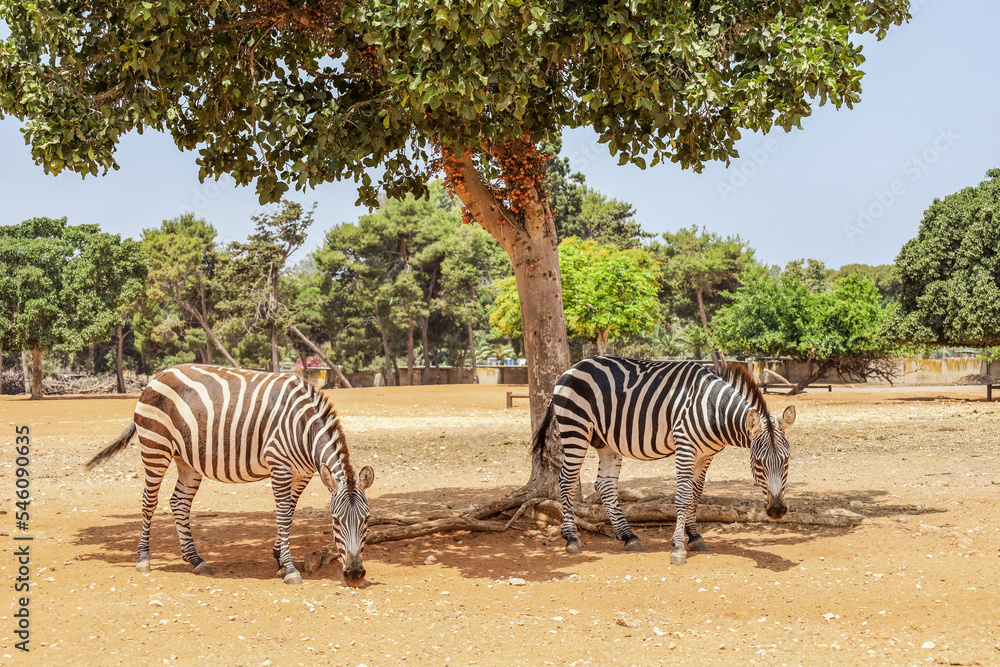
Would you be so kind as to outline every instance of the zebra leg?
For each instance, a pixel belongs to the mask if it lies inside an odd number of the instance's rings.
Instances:
[[[562,437],[564,458],[559,480],[563,519],[561,534],[566,541],[566,552],[572,554],[582,553],[582,545],[579,539],[575,522],[574,509],[574,498],[579,487],[580,471],[589,447],[589,438],[576,433],[563,433]]]
[[[688,508],[685,529],[688,540],[686,548],[690,551],[708,551],[707,546],[703,537],[697,529],[696,518],[697,509],[703,490],[708,468],[713,458],[709,455],[696,459],[694,467],[693,478],[692,501]]]
[[[304,581],[294,566],[290,553],[289,536],[294,507],[292,500],[292,490],[295,485],[291,470],[284,468],[272,469],[271,478],[276,507],[277,536],[275,543],[278,547],[279,554],[278,559],[279,569],[278,574],[286,584],[300,584]]]
[[[178,457],[176,461],[178,473],[177,482],[170,501],[180,544],[183,559],[191,565],[195,574],[202,575],[212,575],[211,567],[197,554],[190,528],[190,515],[193,499],[199,489],[203,476]]]
[[[290,497],[291,511],[293,515],[299,498],[311,479],[310,477],[301,477],[293,480]],[[282,568],[281,559],[281,545],[280,535],[276,537],[272,552],[280,570]],[[283,572],[279,572],[280,577]]]
[[[687,554],[686,541],[688,521],[688,512],[693,505],[694,489],[693,479],[694,475],[695,457],[693,449],[688,443],[678,442],[675,453],[675,461],[677,473],[677,487],[675,502],[677,516],[675,530],[672,539],[671,564],[680,565],[685,564]]]
[[[149,451],[144,448],[142,454],[145,470],[145,485],[142,502],[142,511],[143,523],[138,548],[139,559],[136,566],[137,572],[146,573],[150,572],[149,551],[149,542],[151,522],[158,503],[158,495],[164,475],[172,459],[155,450]]]
[[[601,499],[613,527],[616,539],[625,542],[625,550],[636,552],[644,551],[644,547],[639,539],[630,528],[621,510],[618,499],[618,481],[623,457],[609,447],[603,447],[598,450],[599,454],[599,469],[595,487]]]

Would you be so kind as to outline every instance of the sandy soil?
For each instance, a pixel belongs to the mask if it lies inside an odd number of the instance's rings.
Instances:
[[[360,664],[569,665],[689,663],[758,664],[1000,664],[1000,469],[997,464],[1000,404],[985,404],[983,388],[819,391],[794,399],[800,418],[790,434],[793,450],[788,506],[854,509],[869,518],[857,528],[708,524],[704,530],[710,550],[679,567],[669,565],[670,527],[641,527],[646,553],[627,553],[613,540],[584,533],[584,554],[567,556],[556,527],[537,526],[496,534],[455,533],[371,546],[365,552],[370,585],[357,591],[342,584],[338,562],[328,565],[298,588],[276,579],[270,546],[274,536],[273,500],[266,484],[234,485],[205,482],[196,500],[193,526],[200,553],[213,564],[214,578],[199,578],[182,562],[164,491],[153,526],[151,574],[134,572],[142,479],[137,446],[90,474],[80,465],[127,425],[136,399],[0,400],[0,499],[3,503],[0,575],[9,581],[0,602],[0,662],[43,664]],[[330,393],[345,423],[354,462],[374,465],[377,479],[368,494],[375,514],[464,506],[520,484],[528,475],[526,400],[505,411],[503,387],[457,387],[339,390]],[[32,427],[30,654],[15,649],[16,575],[14,505],[14,427]],[[762,499],[750,483],[747,453],[733,448],[715,457],[704,502],[721,504]],[[295,560],[330,541],[328,494],[316,480],[305,493],[291,533]],[[672,460],[652,463],[625,462],[623,487],[674,490]],[[774,396],[770,408],[782,409],[790,399]],[[595,458],[584,473],[589,491]]]

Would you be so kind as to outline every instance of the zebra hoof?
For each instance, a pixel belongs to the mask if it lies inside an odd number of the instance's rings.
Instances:
[[[193,572],[198,575],[205,576],[211,576],[213,573],[208,563],[203,560],[200,564],[193,569]]]
[[[671,551],[670,559],[671,565],[682,565],[686,563],[686,551],[682,549],[675,549]]]
[[[644,548],[643,544],[637,536],[633,536],[626,541],[624,547],[626,551],[633,552],[643,552]]]
[[[567,540],[566,548],[566,552],[570,554],[582,554],[582,543],[578,540]]]
[[[150,573],[150,563],[148,559],[144,559],[139,561],[136,565],[136,571],[142,573]]]
[[[300,585],[303,583],[303,579],[298,571],[293,570],[283,576],[283,583],[291,585]]]
[[[698,536],[698,537],[688,542],[687,547],[687,551],[694,551],[703,552],[708,551],[707,545],[704,540],[702,536]]]

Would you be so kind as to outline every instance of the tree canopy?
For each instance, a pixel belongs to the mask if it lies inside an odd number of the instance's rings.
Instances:
[[[891,378],[895,371],[893,360],[894,347],[887,337],[887,326],[892,310],[883,306],[881,297],[871,279],[857,275],[851,275],[835,280],[827,291],[816,291],[795,271],[774,278],[761,267],[742,274],[740,285],[732,295],[732,303],[720,309],[713,321],[713,337],[720,348],[740,354],[790,357],[810,365],[810,373],[795,387],[797,391],[833,371],[850,380],[861,381],[871,377]]]
[[[659,294],[659,265],[649,252],[639,249],[622,250],[613,245],[605,245],[572,237],[563,241],[559,246],[566,317],[570,335],[594,342],[602,355],[606,352],[609,340],[617,339],[633,334],[650,334],[660,321]],[[499,292],[491,311],[490,320],[497,332],[513,337],[522,336],[516,290],[509,277],[498,284]]]
[[[727,301],[727,290],[735,289],[739,275],[756,264],[753,250],[739,236],[722,238],[717,234],[693,226],[662,234],[662,240],[652,244],[651,250],[662,266],[662,279],[663,299],[674,314],[690,319],[699,319],[703,329],[701,340],[707,341],[709,337],[709,322],[713,313]]]
[[[977,186],[966,188],[941,200],[935,200],[925,213],[916,237],[905,244],[895,261],[901,284],[898,293],[899,316],[894,329],[898,339],[922,345],[949,345],[988,347],[1000,345],[1000,168],[987,172],[987,178]]]
[[[24,120],[34,158],[54,174],[66,168],[88,174],[117,166],[113,155],[122,134],[145,127],[169,131],[182,149],[200,148],[203,176],[231,173],[239,183],[256,182],[264,200],[275,201],[291,183],[298,187],[346,177],[361,181],[361,199],[373,204],[378,191],[365,170],[376,164],[386,167],[379,185],[392,196],[425,192],[423,169],[431,144],[479,149],[529,138],[534,143],[566,127],[592,126],[620,161],[646,166],[666,158],[698,169],[706,160],[729,160],[742,130],[790,129],[810,114],[813,100],[851,106],[860,99],[862,51],[853,36],[871,32],[881,39],[888,28],[909,18],[908,1],[845,0],[784,4],[621,2],[594,4],[555,0],[526,4],[499,1],[440,3],[425,1],[401,4],[240,2],[225,1],[190,5],[180,0],[156,0],[139,4],[100,0],[65,8],[49,0],[4,3],[1,15],[12,31],[0,48],[0,109]]]
[[[41,397],[40,353],[46,351],[75,351],[90,343],[106,340],[112,330],[122,326],[125,321],[122,310],[139,296],[146,274],[146,264],[138,242],[101,232],[97,224],[69,225],[66,219],[34,218],[15,225],[0,227],[0,332],[0,348],[34,351],[33,398]]]

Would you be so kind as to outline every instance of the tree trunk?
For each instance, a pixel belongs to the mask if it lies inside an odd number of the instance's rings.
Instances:
[[[0,349],[0,395],[4,395],[3,380],[3,352],[1,347]]]
[[[87,346],[87,354],[85,360],[85,370],[88,375],[93,375],[94,371],[95,359],[95,344],[91,344]]]
[[[201,280],[199,280],[200,302],[201,311],[203,320],[207,322],[209,317],[207,305],[206,292],[204,284]],[[203,348],[203,359],[205,364],[213,364],[213,356],[212,345],[208,343]]]
[[[42,398],[42,357],[40,348],[32,349],[32,371],[31,394],[31,399],[36,400]]]
[[[384,372],[386,380],[386,386],[396,386],[395,377],[393,370],[392,358],[386,331],[382,324],[381,319],[378,315],[376,307],[375,321],[380,333],[385,357]]]
[[[350,382],[335,363],[330,360],[321,350],[318,346],[305,336],[296,326],[292,325],[289,330],[299,337],[303,342],[306,345],[316,353],[319,357],[330,369],[334,371],[339,383],[345,388],[351,388]],[[302,362],[305,364],[305,360]]]
[[[240,368],[240,365],[233,359],[216,335],[206,320],[202,317],[200,313],[184,300],[179,298],[175,297],[176,301],[196,319],[220,351],[233,367]]]
[[[473,384],[479,384],[479,379],[477,367],[477,363],[474,339],[473,321],[471,307],[467,315],[467,322],[469,346],[471,361],[471,366],[472,380]]]
[[[449,185],[474,219],[501,244],[511,259],[519,297],[527,365],[532,431],[537,430],[545,417],[557,379],[570,365],[570,355],[563,307],[557,236],[546,193],[541,184],[526,183],[519,190],[519,213],[515,213],[495,197],[479,175],[472,153],[457,146],[444,155],[443,165]],[[562,461],[562,446],[551,428],[541,455],[532,457],[532,471],[528,484],[517,494],[526,498],[541,495],[558,498],[558,476]],[[519,178],[517,173],[538,173],[540,156],[532,140],[526,137],[497,148],[495,155],[513,179]]]
[[[827,361],[825,361],[820,363],[815,371],[797,383],[789,395],[797,395],[802,393],[809,385],[825,375],[833,366],[833,364]]]
[[[274,318],[277,318],[279,270],[272,264],[269,269],[271,283],[270,308],[272,320],[270,341],[271,345],[273,373],[280,373],[280,357],[278,345],[278,333],[276,324]]]
[[[709,329],[706,310],[704,306],[703,297],[703,290],[699,287],[694,287],[695,291],[701,319],[706,339],[709,340]],[[718,351],[715,347],[710,345],[710,352],[716,372],[722,373],[723,365]]]
[[[280,364],[277,329],[272,326],[270,337],[270,341],[272,356],[272,372],[276,373],[280,373]]]
[[[608,342],[610,329],[606,329],[606,330],[599,332],[597,337],[595,341],[598,349],[598,353],[601,355],[607,354],[608,346]]]
[[[117,381],[117,393],[121,394],[125,394],[125,383],[123,371],[122,355],[123,349],[123,328],[119,325],[115,330],[116,335],[115,346],[116,377]]]
[[[414,325],[413,318],[410,316],[408,323],[407,359],[407,386],[414,386],[414,368],[415,364],[414,347]]]
[[[429,345],[429,339],[427,329],[430,316],[422,317],[422,324],[421,339],[423,354],[423,368],[421,373],[422,385],[426,386],[429,384],[431,360]]]
[[[28,370],[28,365],[26,361],[26,355],[29,354],[25,351],[21,351],[19,354],[20,370],[25,395],[26,394],[30,394],[30,374]]]
[[[429,382],[430,368],[429,336],[428,330],[430,311],[430,305],[435,289],[438,270],[438,266],[435,266],[432,272],[430,281],[426,296],[426,301],[428,305],[427,315],[422,316],[422,323],[421,338],[423,353],[424,367],[422,371],[422,384],[426,386]]]

